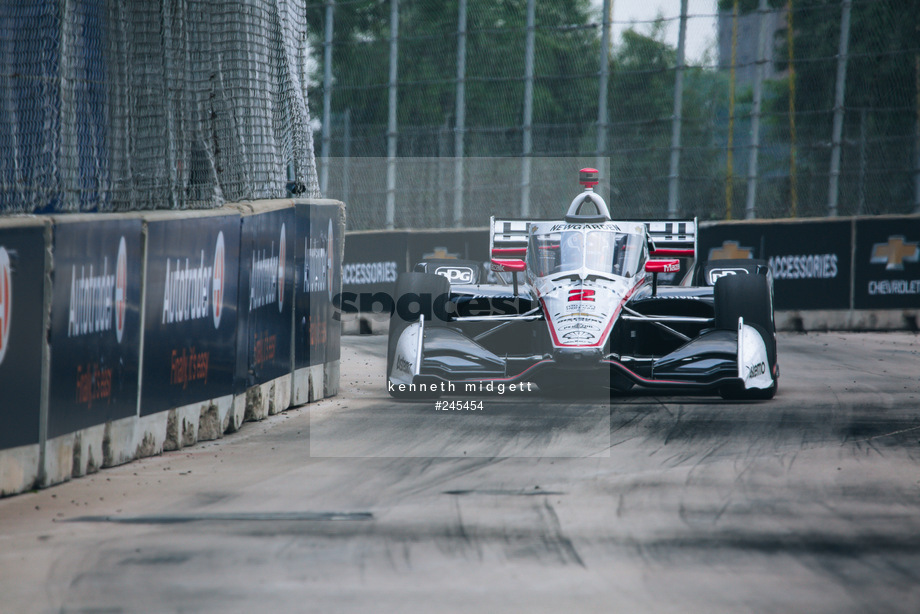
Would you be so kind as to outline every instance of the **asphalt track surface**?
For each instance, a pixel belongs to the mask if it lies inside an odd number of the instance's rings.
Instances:
[[[387,398],[383,382],[384,338],[345,337],[341,396],[253,424],[226,438],[108,470],[49,489],[0,500],[0,612],[920,612],[920,337],[915,334],[781,334],[779,396],[771,402],[731,403],[706,397],[635,394],[616,399],[546,400],[533,393],[457,397],[484,402],[482,411],[435,411],[433,402],[396,403]]]

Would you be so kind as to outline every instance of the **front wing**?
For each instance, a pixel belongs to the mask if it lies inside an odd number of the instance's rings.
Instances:
[[[473,391],[482,389],[480,384],[497,383],[540,382],[546,378],[563,376],[569,381],[609,374],[611,379],[620,378],[645,388],[715,390],[725,385],[740,386],[746,389],[768,389],[774,384],[774,374],[763,337],[754,327],[745,325],[740,317],[737,330],[712,330],[705,332],[669,354],[656,358],[638,358],[603,354],[595,348],[559,348],[541,355],[523,356],[500,356],[487,349],[455,328],[426,325],[424,320],[412,324],[403,331],[397,343],[388,383],[389,389],[404,393],[463,390]]]

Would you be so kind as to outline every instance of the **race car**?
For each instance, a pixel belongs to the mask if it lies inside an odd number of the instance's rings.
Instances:
[[[588,168],[579,171],[583,191],[571,202],[563,219],[554,221],[491,219],[489,272],[480,262],[456,260],[427,260],[396,279],[395,309],[390,322],[387,359],[388,391],[395,398],[435,398],[446,392],[474,392],[509,387],[565,395],[600,387],[619,393],[637,386],[653,390],[713,393],[727,399],[771,399],[776,393],[778,379],[772,277],[764,260],[712,261],[697,265],[697,220],[612,220],[607,204],[596,191],[598,171]]]

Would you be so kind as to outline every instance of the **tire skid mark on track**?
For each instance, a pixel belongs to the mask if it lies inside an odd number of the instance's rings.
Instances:
[[[547,530],[543,538],[543,543],[547,550],[555,552],[559,557],[561,564],[567,564],[574,563],[583,568],[588,568],[572,542],[564,531],[556,511],[550,501],[546,499],[541,507],[537,508],[542,524]]]

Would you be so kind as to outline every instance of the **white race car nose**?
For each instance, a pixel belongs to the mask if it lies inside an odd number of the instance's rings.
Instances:
[[[582,369],[594,363],[599,363],[603,357],[602,352],[600,348],[556,348],[553,352],[553,360],[559,366],[564,368],[569,367],[577,369]]]

